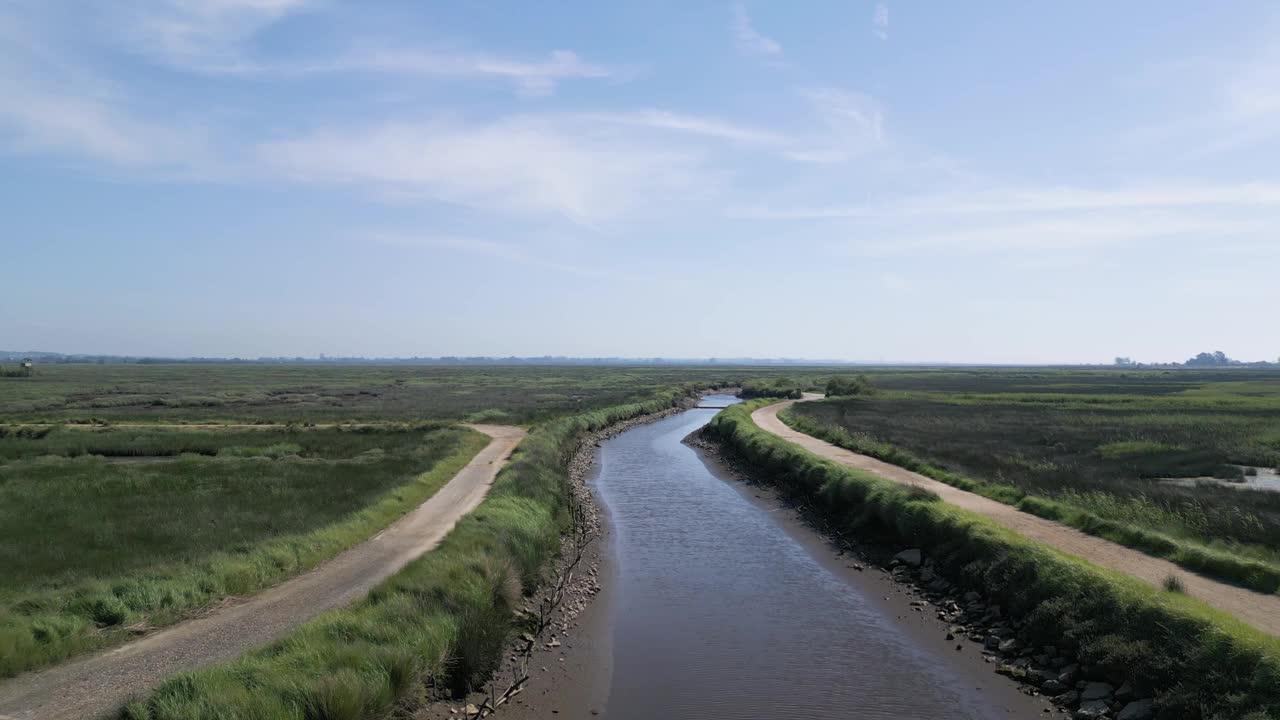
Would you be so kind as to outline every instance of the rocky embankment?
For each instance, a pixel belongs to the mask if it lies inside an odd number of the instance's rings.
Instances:
[[[1026,641],[1026,621],[1006,616],[999,604],[991,603],[978,592],[964,590],[939,575],[923,549],[888,547],[869,537],[850,538],[832,530],[801,498],[789,498],[783,492],[777,496],[790,503],[809,526],[826,536],[848,561],[848,567],[858,570],[880,570],[910,596],[909,604],[913,612],[934,614],[946,627],[946,640],[955,642],[956,651],[964,650],[965,643],[978,644],[984,661],[998,673],[1018,683],[1025,695],[1048,698],[1062,713],[1079,720],[1148,720],[1155,716],[1156,705],[1148,693],[1119,678],[1108,678],[1098,670],[1077,661],[1067,644],[1034,646]],[[744,482],[779,490],[703,431],[687,437],[686,442],[714,456]]]
[[[1028,695],[1046,695],[1058,706],[1078,719],[1148,720],[1154,716],[1154,701],[1129,683],[1114,685],[1119,679],[1102,677],[1094,669],[1078,662],[1068,649],[1052,645],[1033,646],[1023,641],[1024,621],[1005,617],[1000,606],[986,602],[978,592],[970,591],[961,594],[953,584],[935,574],[932,563],[920,549],[913,548],[900,551],[889,560],[887,571],[895,582],[908,586],[917,599],[910,602],[916,612],[935,612],[938,619],[948,624],[947,639],[957,641],[956,650],[962,650],[964,641],[981,644],[984,660],[994,666],[997,672],[1021,684]]]

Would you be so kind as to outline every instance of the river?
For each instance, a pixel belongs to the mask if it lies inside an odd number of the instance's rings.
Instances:
[[[681,440],[708,422],[716,411],[694,409],[634,428],[601,444],[594,487],[612,528],[608,554],[611,582],[607,627],[610,671],[604,716],[613,720],[721,718],[837,717],[842,718],[980,718],[1043,717],[1044,701],[1024,696],[981,661],[975,644],[956,652],[954,642],[943,642],[936,624],[907,607],[909,601],[878,572],[857,573],[778,502],[758,498],[756,490],[732,478]],[[708,396],[705,403],[719,405],[736,401],[729,396]]]

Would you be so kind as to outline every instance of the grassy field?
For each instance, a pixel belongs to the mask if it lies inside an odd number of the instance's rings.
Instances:
[[[250,593],[314,565],[370,535],[431,495],[488,441],[472,430],[437,422],[361,429],[314,429],[214,430],[9,428],[0,433],[0,675],[11,674],[121,639],[130,625],[156,626],[177,620],[191,610],[230,595]]]
[[[224,596],[250,593],[312,566],[369,536],[428,497],[485,444],[481,436],[449,424],[455,420],[541,424],[690,387],[734,384],[753,377],[779,379],[784,373],[770,368],[379,366],[110,364],[40,366],[31,377],[0,378],[0,677],[123,640],[134,630],[166,624]]]
[[[461,419],[522,424],[629,402],[686,382],[731,385],[747,378],[771,377],[816,371],[729,367],[432,366],[195,365],[118,365],[51,365],[39,367],[31,378],[0,378],[0,421],[70,420],[165,421],[311,422]]]
[[[1133,529],[1145,531],[1148,537],[1130,537],[1132,546],[1163,545],[1156,536],[1204,548],[1215,557],[1191,558],[1191,567],[1272,592],[1280,585],[1280,493],[1226,487],[1210,482],[1175,484],[1163,479],[1211,476],[1238,481],[1246,479],[1240,466],[1270,469],[1280,465],[1280,372],[1242,371],[1205,372],[928,372],[871,374],[872,381],[883,391],[875,395],[798,405],[790,413],[791,423],[834,442],[957,484],[972,483],[982,493],[1048,516],[1078,514],[1073,523],[1098,534],[1139,535]],[[1175,556],[1182,549],[1169,546],[1157,554]],[[1214,567],[1234,557],[1239,568]],[[1277,568],[1265,574],[1251,560]]]
[[[518,629],[513,613],[527,593],[537,586],[567,524],[567,464],[582,434],[636,416],[672,407],[689,395],[689,388],[659,393],[644,402],[621,405],[546,422],[533,428],[480,507],[461,521],[436,550],[421,557],[351,608],[322,615],[278,642],[235,661],[171,678],[145,699],[130,704],[122,715],[129,720],[214,720],[218,718],[269,718],[281,720],[362,720],[388,716],[397,706],[406,711],[425,696],[428,685],[458,690],[481,685],[494,669],[508,634]]]
[[[728,448],[772,479],[784,493],[803,500],[841,531],[925,549],[938,573],[960,587],[972,589],[999,603],[1008,617],[1022,621],[1023,641],[1032,645],[1051,644],[1069,649],[1097,674],[1126,680],[1155,692],[1160,717],[1257,720],[1280,716],[1280,642],[1177,592],[1160,591],[1126,577],[1103,570],[1030,541],[987,520],[890,481],[826,461],[756,427],[749,414],[768,399],[736,406],[715,416],[708,429]]]

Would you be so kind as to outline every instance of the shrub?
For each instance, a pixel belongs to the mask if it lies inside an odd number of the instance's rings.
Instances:
[[[825,392],[827,397],[868,395],[875,394],[876,390],[866,375],[851,376],[847,375],[842,375],[833,377],[826,383]]]
[[[738,396],[745,399],[763,398],[767,397],[797,399],[801,398],[803,394],[803,388],[801,384],[789,378],[780,377],[772,379],[749,380],[743,383]]]

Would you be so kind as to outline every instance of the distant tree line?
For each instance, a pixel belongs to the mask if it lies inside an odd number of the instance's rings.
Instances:
[[[1212,352],[1202,352],[1182,363],[1154,363],[1146,364],[1135,362],[1132,358],[1120,356],[1116,357],[1113,364],[1118,367],[1179,367],[1202,368],[1245,367],[1266,367],[1280,365],[1280,358],[1275,363],[1264,361],[1246,362],[1229,358],[1222,350]]]

